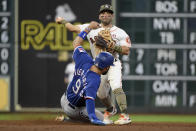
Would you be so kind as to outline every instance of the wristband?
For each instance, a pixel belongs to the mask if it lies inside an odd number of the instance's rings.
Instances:
[[[122,47],[117,45],[115,46],[114,46],[113,50],[118,51],[116,52],[122,53]]]
[[[87,35],[87,32],[83,31],[79,33],[78,36],[82,38],[84,41]]]

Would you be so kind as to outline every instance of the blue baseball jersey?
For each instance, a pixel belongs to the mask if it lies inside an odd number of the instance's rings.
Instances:
[[[96,94],[100,84],[100,75],[94,72],[90,71],[91,66],[94,65],[94,61],[93,60],[83,48],[82,46],[77,46],[79,47],[75,48],[73,55],[73,58],[75,62],[75,70],[73,78],[69,85],[67,89],[67,98],[71,104],[77,107],[84,106],[85,106],[85,99],[93,99],[93,101],[96,97]]]

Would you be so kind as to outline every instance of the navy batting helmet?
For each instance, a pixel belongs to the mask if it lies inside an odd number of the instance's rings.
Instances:
[[[113,64],[114,60],[114,57],[112,56],[113,55],[107,52],[101,52],[95,59],[94,64],[101,69],[104,69],[106,67],[115,65]]]

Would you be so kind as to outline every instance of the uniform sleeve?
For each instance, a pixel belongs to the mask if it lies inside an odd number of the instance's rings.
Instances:
[[[92,59],[85,50],[82,46],[77,46],[79,47],[75,48],[73,55],[73,59],[75,63],[76,66],[79,65],[86,63],[90,61],[92,61]]]
[[[122,30],[119,32],[119,42],[117,44],[121,46],[124,46],[131,47],[131,42],[130,38],[126,32]]]
[[[77,25],[80,29],[82,32],[87,26],[88,28],[89,24],[83,24],[81,25]]]
[[[84,95],[85,99],[90,99],[95,100],[98,89],[100,85],[100,76],[97,76],[97,73],[96,75],[96,77],[94,73],[90,73],[92,74],[88,74],[88,78],[92,78],[91,79],[87,79],[87,81],[88,85],[86,86],[84,90],[85,90],[85,94]]]

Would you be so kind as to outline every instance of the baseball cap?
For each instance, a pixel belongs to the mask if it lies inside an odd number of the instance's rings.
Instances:
[[[100,6],[99,14],[105,11],[108,11],[113,14],[114,12],[111,5],[107,4],[103,5]]]
[[[105,69],[103,68],[110,66],[114,66],[113,61],[114,63],[114,58],[111,53],[107,52],[101,52],[95,59],[94,64],[101,69]]]

